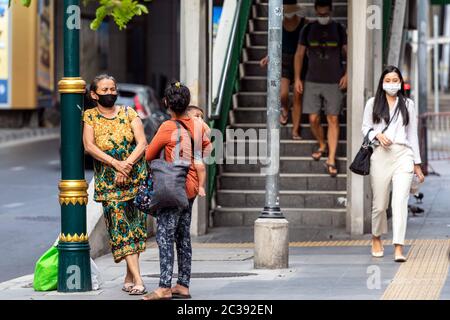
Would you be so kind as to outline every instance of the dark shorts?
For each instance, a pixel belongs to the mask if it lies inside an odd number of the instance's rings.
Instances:
[[[294,80],[294,55],[288,54],[283,54],[282,57],[282,78],[289,79],[292,83]]]
[[[295,80],[295,67],[294,63],[295,55],[293,54],[283,54],[282,57],[282,78],[289,79],[292,84]],[[301,76],[301,79],[304,80],[306,75],[306,73],[307,65],[304,64]]]

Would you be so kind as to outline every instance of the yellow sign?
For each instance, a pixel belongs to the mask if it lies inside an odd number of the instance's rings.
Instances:
[[[53,9],[54,1],[46,0],[39,0],[38,5],[38,29],[37,48],[38,52],[37,57],[38,57],[37,66],[37,80],[40,91],[42,89],[48,93],[54,91],[54,57],[54,11]]]

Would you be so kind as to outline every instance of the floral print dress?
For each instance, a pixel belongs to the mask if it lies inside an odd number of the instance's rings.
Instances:
[[[147,238],[146,215],[135,209],[133,202],[139,186],[147,178],[147,166],[143,156],[134,166],[130,174],[130,180],[123,187],[115,184],[116,171],[113,167],[95,159],[94,164],[95,187],[94,200],[102,203],[105,221],[110,237],[110,244],[115,262],[119,262],[128,255],[144,252]],[[107,118],[100,114],[97,108],[89,109],[84,112],[83,121],[94,129],[95,143],[102,151],[119,161],[125,161],[135,149],[136,145],[131,123],[138,115],[131,107],[120,107],[118,114],[113,118]]]

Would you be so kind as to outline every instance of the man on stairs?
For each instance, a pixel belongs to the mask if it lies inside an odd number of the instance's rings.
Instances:
[[[315,0],[315,7],[317,20],[305,26],[301,33],[295,56],[295,90],[299,93],[304,94],[303,101],[303,112],[309,115],[312,133],[319,142],[319,149],[311,155],[315,161],[319,161],[327,152],[327,146],[325,142],[324,131],[321,125],[320,114],[322,104],[323,104],[328,124],[328,160],[325,165],[328,174],[333,177],[337,177],[336,155],[339,136],[339,117],[343,96],[343,92],[347,87],[347,71],[343,63],[347,55],[347,36],[345,28],[337,22],[331,19],[332,9],[332,0]],[[302,81],[301,76],[303,69],[303,62],[306,56],[308,57],[308,68],[305,81]]]

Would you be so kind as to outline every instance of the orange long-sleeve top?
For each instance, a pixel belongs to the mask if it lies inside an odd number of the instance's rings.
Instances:
[[[191,161],[191,163],[186,180],[186,192],[189,200],[198,195],[199,187],[199,179],[194,164],[194,159],[198,161],[202,158],[209,156],[211,149],[211,142],[205,133],[205,129],[202,122],[188,117],[176,119],[183,122],[189,130],[190,134],[194,141],[194,153],[192,152],[191,139],[184,128],[181,125],[181,159]],[[145,156],[147,161],[151,161],[160,157],[163,147],[165,152],[165,160],[169,162],[173,162],[175,158],[175,150],[177,135],[177,124],[174,122],[175,118],[163,123],[150,143],[147,148]]]

